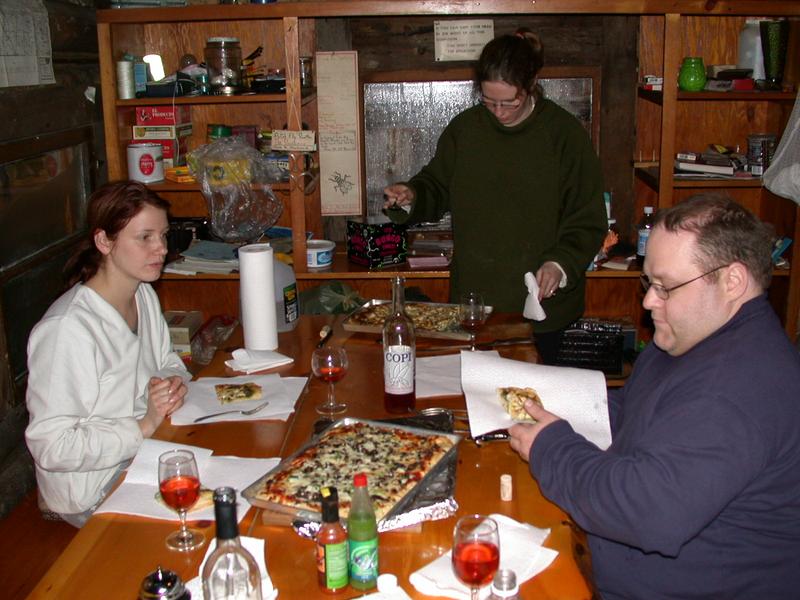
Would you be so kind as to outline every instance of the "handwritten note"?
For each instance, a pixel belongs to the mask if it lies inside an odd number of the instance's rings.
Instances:
[[[492,40],[494,36],[494,24],[492,20],[449,20],[445,21],[434,21],[434,45],[436,61],[453,61],[474,60],[478,59],[485,44]]]
[[[353,51],[321,52],[316,54],[320,163],[321,201],[322,214],[326,216],[360,214],[362,210],[362,181],[360,163],[361,145],[360,124],[358,116],[359,95],[358,90],[358,72],[357,53]]]
[[[301,131],[277,130],[272,131],[271,149],[290,152],[312,152],[316,150],[315,137],[315,132],[307,130]]]

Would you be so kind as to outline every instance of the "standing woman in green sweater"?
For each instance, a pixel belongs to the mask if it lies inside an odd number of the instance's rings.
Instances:
[[[454,257],[451,266],[450,295],[454,300],[467,291],[478,291],[497,312],[522,312],[527,292],[523,276],[529,271],[535,273],[546,318],[534,324],[537,347],[544,363],[553,363],[562,330],[582,315],[584,308],[585,271],[602,242],[607,226],[600,164],[585,129],[571,114],[543,96],[536,79],[543,64],[543,48],[537,36],[525,28],[497,38],[485,45],[477,65],[476,91],[480,94],[480,103],[458,114],[441,133],[434,158],[408,182],[393,184],[384,189],[389,217],[400,224],[439,220],[447,210],[453,215]]]

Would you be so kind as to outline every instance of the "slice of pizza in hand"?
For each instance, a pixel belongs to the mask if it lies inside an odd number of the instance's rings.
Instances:
[[[239,384],[218,384],[214,386],[218,401],[223,405],[238,402],[261,399],[262,395],[262,390],[261,386],[251,382]]]
[[[506,411],[514,420],[521,421],[536,422],[527,412],[524,407],[524,403],[528,400],[531,400],[543,408],[542,403],[536,391],[531,388],[509,387],[496,388],[501,404]]]

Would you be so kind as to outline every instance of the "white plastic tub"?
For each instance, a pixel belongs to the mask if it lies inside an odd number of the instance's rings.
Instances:
[[[335,243],[328,240],[309,240],[307,243],[307,264],[308,268],[321,269],[331,267],[333,260],[333,256],[335,249]]]

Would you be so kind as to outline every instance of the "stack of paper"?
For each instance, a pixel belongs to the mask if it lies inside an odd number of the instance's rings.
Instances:
[[[238,269],[239,265],[237,254],[238,246],[234,244],[204,240],[194,240],[190,247],[181,253],[182,258],[167,265],[163,271],[181,274],[210,273],[221,273],[226,274]]]

